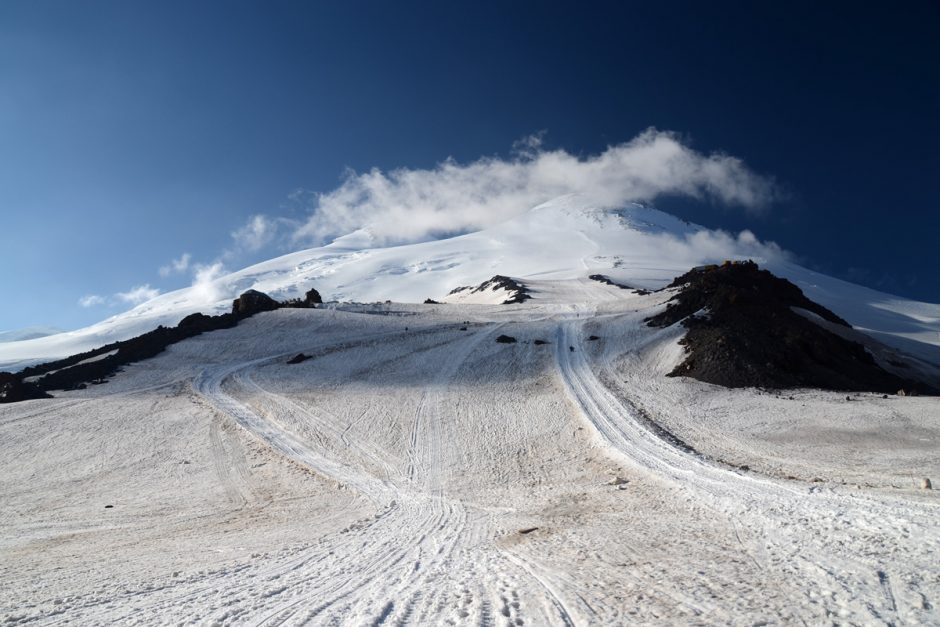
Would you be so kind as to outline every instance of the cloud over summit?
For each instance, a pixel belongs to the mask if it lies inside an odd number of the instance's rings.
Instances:
[[[450,159],[431,169],[397,169],[386,172],[376,169],[363,173],[350,172],[338,188],[318,196],[312,216],[294,232],[296,241],[321,243],[364,227],[380,243],[401,243],[425,240],[442,235],[482,229],[505,220],[558,196],[575,193],[602,207],[616,207],[631,202],[648,202],[665,195],[677,195],[741,207],[750,212],[761,212],[777,195],[772,181],[751,171],[740,159],[720,153],[705,155],[685,146],[674,133],[650,129],[628,142],[608,147],[603,153],[582,158],[562,150],[543,150],[538,136],[516,145],[516,154],[510,158],[486,157],[464,165]]]

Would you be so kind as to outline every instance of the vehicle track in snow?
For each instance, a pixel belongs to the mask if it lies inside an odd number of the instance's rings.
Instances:
[[[569,321],[559,324],[556,339],[556,361],[569,396],[611,454],[634,468],[669,482],[714,509],[725,513],[735,524],[735,532],[750,554],[765,568],[777,571],[782,577],[800,584],[808,600],[822,606],[822,613],[852,622],[892,624],[900,619],[899,601],[888,585],[887,570],[903,573],[909,587],[903,596],[913,599],[923,596],[918,583],[922,574],[931,570],[929,554],[919,542],[935,544],[940,535],[940,509],[933,505],[904,502],[869,494],[858,496],[791,482],[781,482],[724,468],[661,437],[627,400],[610,391],[594,373],[583,338],[583,321]],[[793,617],[812,622],[820,615],[804,612]],[[898,528],[916,528],[916,532],[897,539]],[[918,621],[917,608],[911,604],[907,618]],[[895,544],[884,543],[886,537],[896,537]],[[744,528],[746,539],[737,534],[739,526]]]
[[[254,600],[252,625],[267,625],[343,621],[344,617],[369,617],[365,624],[426,623],[450,615],[453,621],[484,620],[485,607],[497,606],[501,617],[523,624],[518,601],[507,600],[525,590],[534,621],[573,624],[567,610],[545,581],[518,557],[470,539],[491,533],[488,518],[446,495],[445,445],[449,420],[445,390],[466,359],[501,326],[491,325],[431,349],[448,351],[447,366],[433,373],[421,393],[410,429],[407,473],[400,473],[389,467],[389,458],[373,447],[351,443],[341,422],[315,408],[306,408],[278,394],[265,390],[250,373],[284,355],[225,365],[201,373],[193,385],[218,410],[283,455],[362,494],[377,507],[384,507],[383,515],[353,526],[304,552],[287,567],[269,571],[267,577],[279,583]],[[291,423],[301,416],[326,435],[385,468],[382,479],[363,472],[362,467],[332,458],[330,450],[317,447],[315,439],[303,439],[285,428],[286,423],[272,417],[292,412]],[[258,412],[225,391],[229,388],[245,390],[251,398],[263,397],[266,411]],[[436,584],[442,579],[459,583],[457,594]],[[233,618],[233,609],[229,606],[218,618]],[[473,522],[485,524],[483,528],[467,530]]]

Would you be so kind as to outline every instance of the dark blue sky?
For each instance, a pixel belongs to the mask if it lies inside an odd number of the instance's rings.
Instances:
[[[187,284],[188,276],[160,277],[156,269],[184,251],[207,263],[230,243],[230,233],[254,213],[301,216],[303,208],[287,198],[295,190],[328,191],[337,186],[344,168],[429,167],[450,156],[462,161],[508,152],[514,140],[545,129],[547,145],[586,155],[630,139],[648,127],[677,131],[700,152],[721,150],[741,158],[755,171],[773,177],[788,194],[761,217],[708,204],[664,200],[657,205],[706,226],[751,230],[795,253],[810,267],[882,290],[933,302],[940,301],[940,213],[935,188],[940,176],[940,12],[935,3],[830,3],[618,2],[614,3],[428,2],[85,2],[11,1],[0,3],[0,254],[6,303],[0,314],[0,330],[42,323],[72,328],[102,318],[115,308],[77,306],[83,294],[112,294],[146,282],[164,291]]]

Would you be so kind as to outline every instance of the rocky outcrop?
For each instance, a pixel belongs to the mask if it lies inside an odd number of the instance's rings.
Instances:
[[[686,348],[686,358],[669,376],[685,376],[728,387],[796,388],[807,387],[832,390],[893,392],[901,388],[917,387],[917,383],[907,382],[880,367],[862,345],[834,334],[793,309],[797,308],[811,312],[829,323],[850,329],[850,325],[831,311],[809,300],[797,286],[747,261],[696,268],[674,280],[669,287],[678,290],[662,312],[646,320],[651,327],[667,327],[680,322],[688,330],[681,342]]]
[[[505,291],[506,295],[500,304],[516,304],[531,299],[530,290],[522,284],[512,278],[501,275],[495,275],[495,276],[475,287],[471,286],[458,287],[450,291],[447,296],[453,296],[458,295],[464,297],[469,297],[466,302],[471,302],[473,295],[489,292]]]
[[[632,291],[639,295],[647,295],[651,293],[649,290],[635,288],[615,282],[605,275],[599,274],[591,274],[588,278],[595,281],[621,289]]]
[[[266,311],[271,311],[279,308],[279,303],[266,294],[250,288],[233,301],[232,314],[243,317]]]
[[[211,316],[201,313],[194,313],[185,317],[174,327],[159,326],[154,330],[124,341],[116,342],[80,354],[30,367],[16,374],[0,373],[0,402],[12,402],[29,398],[48,398],[47,390],[81,389],[86,383],[103,382],[119,370],[122,366],[156,356],[172,344],[206,332],[234,327],[240,321],[257,313],[274,310],[283,307],[303,307],[312,306],[321,302],[319,294],[316,290],[310,289],[304,299],[280,303],[258,290],[248,290],[233,302],[232,313]],[[35,381],[26,383],[27,378]]]
[[[323,302],[322,298],[319,292],[315,289],[312,288],[306,292],[305,296],[304,301],[308,307],[314,307],[319,304],[322,304]]]
[[[32,383],[24,382],[19,375],[7,372],[0,372],[0,403],[9,403],[32,399],[49,398],[51,397]]]

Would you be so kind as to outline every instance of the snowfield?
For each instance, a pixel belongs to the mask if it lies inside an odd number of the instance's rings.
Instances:
[[[662,308],[670,292],[641,294],[585,278],[594,272],[631,285],[656,288],[709,257],[689,242],[715,235],[646,208],[601,213],[567,196],[496,228],[448,240],[383,249],[354,248],[362,233],[328,247],[288,255],[220,279],[217,286],[170,293],[87,330],[0,345],[0,361],[18,363],[77,351],[176,320],[191,311],[229,308],[231,295],[252,286],[283,299],[317,286],[327,298],[372,301],[268,312],[171,346],[158,357],[128,366],[106,384],[0,407],[0,624],[466,625],[755,624],[940,625],[940,497],[920,486],[922,478],[940,479],[940,398],[797,391],[732,390],[665,375],[682,359],[681,328],[651,329],[642,321]],[[884,345],[911,350],[929,367],[940,362],[940,306],[898,299],[815,274],[775,257],[765,263]],[[521,278],[534,298],[521,304],[414,304],[499,274]],[[301,351],[312,358],[290,366],[286,361]],[[502,333],[516,338],[514,345],[495,342]]]
[[[541,285],[540,298],[520,305],[384,305],[270,312],[172,346],[159,357],[129,367],[106,385],[0,407],[3,590],[0,618],[11,624],[492,624],[496,625],[840,623],[845,624],[937,624],[940,593],[940,500],[911,480],[940,475],[938,399],[859,396],[803,391],[781,397],[663,377],[681,356],[676,329],[652,330],[638,323],[668,295],[642,295],[580,278]],[[313,358],[288,366],[287,358],[302,351]],[[495,343],[498,334],[512,334],[517,344]]]

